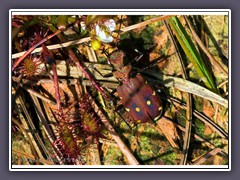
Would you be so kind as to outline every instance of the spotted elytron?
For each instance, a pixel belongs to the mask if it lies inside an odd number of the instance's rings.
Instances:
[[[115,50],[110,56],[109,60],[113,67],[113,75],[119,80],[120,84],[117,88],[117,92],[122,104],[128,112],[131,117],[138,123],[143,123],[150,122],[159,118],[162,112],[162,102],[159,97],[154,90],[143,77],[139,72],[136,76],[130,77],[130,73],[132,69],[131,64],[124,65],[124,58],[125,56],[123,52],[119,50]]]

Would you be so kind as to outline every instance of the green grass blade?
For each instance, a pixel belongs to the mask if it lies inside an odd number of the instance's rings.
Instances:
[[[174,31],[177,38],[180,44],[186,55],[191,62],[194,66],[196,70],[200,77],[208,88],[215,92],[219,92],[217,90],[217,88],[213,80],[210,72],[208,71],[204,62],[196,48],[190,37],[187,33],[186,31],[177,17],[173,17],[169,19],[169,21],[173,31]]]

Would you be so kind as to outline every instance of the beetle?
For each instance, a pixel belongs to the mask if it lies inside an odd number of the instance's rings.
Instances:
[[[116,50],[111,53],[109,57],[109,61],[113,68],[113,74],[120,84],[116,89],[122,104],[125,108],[134,121],[138,123],[142,123],[151,122],[157,120],[161,116],[163,108],[162,107],[162,101],[152,87],[139,72],[136,76],[131,76],[132,67],[130,63],[125,65],[124,59],[125,61],[125,54],[120,50]]]

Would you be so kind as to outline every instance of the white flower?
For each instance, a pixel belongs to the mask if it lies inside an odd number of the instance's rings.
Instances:
[[[116,24],[114,20],[112,19],[110,19],[104,22],[104,23],[109,30],[109,31],[113,32],[116,28]]]
[[[116,26],[116,24],[114,20],[112,19],[110,19],[106,21],[102,24],[104,25],[99,25],[97,24],[95,28],[96,34],[101,40],[101,41],[105,43],[109,43],[113,41],[113,37],[111,36],[111,32],[113,32],[115,30]]]

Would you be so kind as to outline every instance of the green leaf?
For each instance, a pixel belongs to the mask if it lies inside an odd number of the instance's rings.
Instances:
[[[217,88],[212,78],[211,74],[206,67],[205,63],[204,62],[196,48],[190,37],[187,33],[186,31],[177,17],[173,17],[169,19],[170,24],[172,29],[175,33],[176,37],[185,53],[188,58],[191,62],[195,68],[197,72],[207,87],[213,91],[214,92],[218,92]]]

